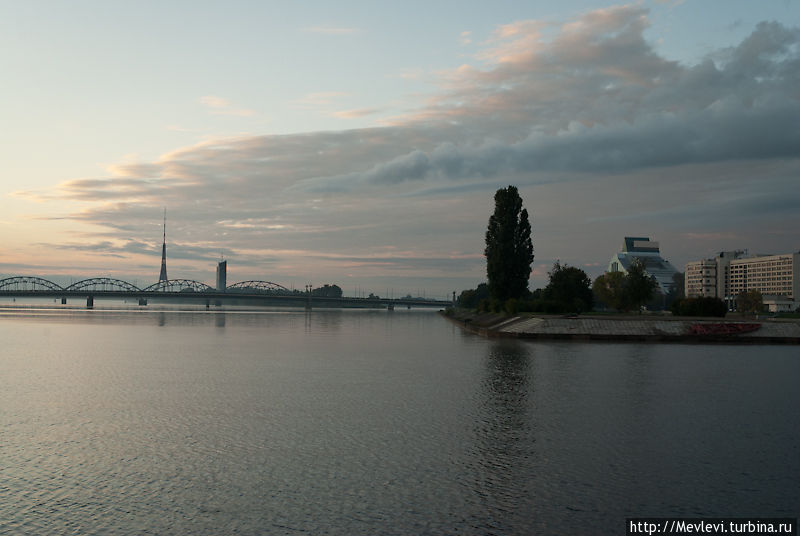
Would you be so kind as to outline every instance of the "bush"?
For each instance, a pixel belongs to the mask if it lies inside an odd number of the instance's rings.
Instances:
[[[572,313],[576,312],[575,306],[570,306],[557,300],[538,297],[529,297],[527,298],[511,298],[505,301],[502,301],[491,298],[483,298],[477,305],[477,311],[486,313],[490,312],[514,315],[524,312],[529,312],[551,314],[557,314]]]
[[[516,315],[520,310],[520,302],[515,298],[511,298],[505,301],[504,308],[506,313],[510,315]]]
[[[528,299],[523,299],[515,300],[513,306],[507,304],[506,307],[507,307],[506,311],[510,314],[514,314],[522,312],[530,312],[554,314],[569,312],[568,308],[563,307],[561,303],[555,300],[544,299],[540,298],[532,298]],[[515,312],[510,312],[508,307],[513,307]]]
[[[477,308],[478,312],[490,312],[499,313],[505,311],[504,302],[493,298],[486,298],[481,300]]]
[[[699,316],[724,317],[727,312],[727,307],[724,301],[718,298],[706,297],[691,298],[677,299],[672,303],[670,308],[674,316]]]
[[[496,313],[500,313],[504,312],[504,301],[494,298],[489,298],[489,311]]]

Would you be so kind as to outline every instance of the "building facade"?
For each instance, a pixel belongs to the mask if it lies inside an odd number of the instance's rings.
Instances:
[[[638,260],[643,263],[646,272],[654,278],[658,284],[658,292],[665,295],[669,294],[675,287],[674,277],[678,272],[670,262],[661,256],[658,242],[651,241],[648,237],[625,237],[623,244],[619,252],[612,256],[606,271],[626,273],[634,261]]]
[[[687,297],[715,297],[717,292],[717,263],[713,260],[709,259],[707,260],[695,261],[687,263],[685,267],[685,290]]]
[[[775,255],[747,255],[746,251],[721,252],[716,258],[687,263],[685,279],[687,297],[711,296],[723,299],[731,310],[736,309],[736,297],[744,292],[755,290],[761,292],[764,302],[771,311],[794,310],[800,305],[797,300],[800,295],[800,252]]]
[[[216,289],[219,291],[225,291],[227,283],[227,261],[222,260],[217,264],[216,279]]]

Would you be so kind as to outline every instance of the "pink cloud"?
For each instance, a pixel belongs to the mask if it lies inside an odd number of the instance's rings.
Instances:
[[[198,101],[210,109],[210,113],[217,115],[226,115],[244,117],[248,117],[254,115],[255,112],[253,110],[234,107],[227,99],[212,95],[199,97]]]
[[[358,118],[378,113],[381,110],[375,109],[362,108],[362,109],[347,110],[335,112],[332,114],[336,117],[345,119],[349,119]]]

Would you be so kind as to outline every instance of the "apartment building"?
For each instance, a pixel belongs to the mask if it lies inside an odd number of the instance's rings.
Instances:
[[[734,296],[749,290],[758,290],[764,295],[781,296],[793,299],[797,298],[800,292],[798,272],[800,261],[800,253],[790,254],[765,256],[741,259],[731,262],[729,269],[729,295]]]
[[[686,263],[685,281],[687,297],[712,296],[725,300],[730,309],[734,310],[736,297],[743,292],[757,289],[762,295],[765,303],[771,311],[793,310],[800,306],[800,252],[775,255],[758,255],[748,256],[746,251],[721,252],[716,258]]]
[[[690,262],[685,265],[685,292],[688,297],[715,297],[717,294],[717,263],[711,259],[695,261]]]

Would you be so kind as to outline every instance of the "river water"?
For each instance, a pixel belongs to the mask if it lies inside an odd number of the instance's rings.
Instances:
[[[432,311],[290,311],[64,310],[14,307],[0,310],[0,534],[621,534],[628,516],[728,516],[797,517],[800,512],[800,356],[796,347],[655,345],[488,340],[467,334]]]

